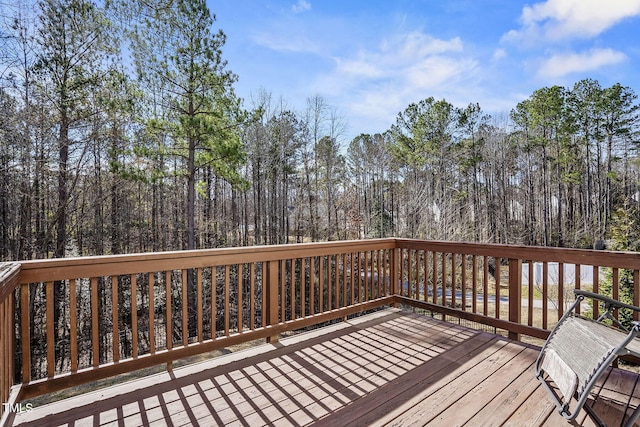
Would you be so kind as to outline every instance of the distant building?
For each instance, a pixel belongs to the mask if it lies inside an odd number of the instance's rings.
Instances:
[[[589,285],[593,284],[593,266],[589,265],[580,265],[579,273],[581,285]],[[554,285],[559,285],[559,263],[555,262],[548,262],[547,284]],[[576,265],[572,264],[563,264],[564,279],[562,284],[575,284],[576,280]],[[543,262],[533,262],[533,285],[542,285],[544,274]],[[523,285],[529,285],[529,263],[523,263],[522,268],[522,281]],[[603,269],[599,269],[599,278],[601,282],[604,278],[604,273]]]

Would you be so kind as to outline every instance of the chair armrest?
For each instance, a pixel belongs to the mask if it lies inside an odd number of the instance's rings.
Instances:
[[[581,296],[590,298],[604,302],[608,306],[615,308],[624,308],[629,309],[640,312],[640,307],[639,307],[624,303],[606,296],[587,291],[575,289],[573,293],[577,296]]]

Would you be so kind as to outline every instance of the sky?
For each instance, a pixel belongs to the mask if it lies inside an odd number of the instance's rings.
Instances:
[[[630,87],[640,96],[640,0],[553,0],[524,2],[509,0],[208,0],[209,7],[216,16],[215,30],[222,29],[228,38],[221,54],[238,78],[235,87],[237,94],[245,100],[244,107],[250,109],[261,92],[266,92],[288,109],[302,113],[309,98],[319,95],[348,124],[340,142],[346,145],[358,134],[384,132],[394,123],[398,114],[410,104],[429,97],[445,100],[460,108],[478,102],[486,114],[505,114],[538,89],[557,85],[569,88],[584,78],[596,79],[604,88],[617,83]]]

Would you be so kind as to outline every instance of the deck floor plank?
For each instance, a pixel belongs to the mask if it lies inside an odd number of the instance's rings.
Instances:
[[[537,380],[538,385],[535,389],[526,399],[522,404],[518,406],[514,413],[505,419],[504,425],[527,427],[543,426],[550,418],[554,420],[556,426],[563,423],[559,414],[557,414],[555,405],[548,397],[547,392]]]
[[[492,393],[487,393],[486,399],[490,399],[490,401],[479,408],[476,414],[468,420],[467,424],[474,426],[494,426],[496,419],[509,419],[514,412],[523,404],[528,400],[531,395],[540,384],[538,380],[531,374],[533,368],[530,362],[531,358],[531,352],[538,353],[533,349],[528,349],[523,352],[526,358],[524,363],[515,364],[511,362],[509,370],[502,369],[494,374],[508,378],[505,382],[506,384],[501,392],[492,397]],[[472,392],[476,392],[475,388]]]
[[[497,369],[474,386],[459,399],[448,407],[436,417],[423,423],[424,426],[430,423],[437,424],[462,425],[468,422],[480,412],[484,408],[490,404],[494,397],[496,390],[505,390],[513,381],[513,377],[518,378],[523,372],[531,367],[531,350],[526,349],[517,354],[506,364],[501,365]],[[486,374],[486,370],[479,366],[469,371],[484,371],[476,374],[481,378]],[[499,415],[495,413],[494,420]],[[469,425],[476,425],[474,422]]]
[[[464,405],[457,404],[476,387],[482,387],[482,383],[488,381],[491,375],[522,352],[522,347],[499,339],[491,347],[492,354],[480,355],[462,365],[459,370],[455,371],[439,380],[423,393],[420,404],[406,409],[403,414],[397,414],[402,420],[393,421],[393,425],[420,425],[444,423],[442,414],[447,412],[462,415],[466,420],[474,414],[468,412]]]
[[[277,345],[267,345],[231,354],[209,361],[132,381],[46,405],[16,415],[13,425],[28,426],[55,425],[65,426],[142,425],[166,426],[213,425],[279,426],[442,425],[492,426],[497,425],[540,426],[568,425],[559,414],[534,376],[532,367],[539,349],[498,336],[419,315],[388,310],[383,312],[312,332],[284,339]],[[594,393],[596,410],[615,426],[640,403],[640,383],[636,374],[613,370],[610,379]],[[588,425],[593,422],[582,413],[580,423]]]

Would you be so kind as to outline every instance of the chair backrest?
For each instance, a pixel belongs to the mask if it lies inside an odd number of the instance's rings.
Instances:
[[[572,398],[576,390],[579,396],[584,392],[585,388],[596,372],[616,348],[628,336],[624,332],[592,320],[573,315],[565,318],[555,331],[544,351],[542,367],[557,384],[564,396],[565,403]]]

